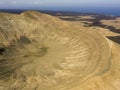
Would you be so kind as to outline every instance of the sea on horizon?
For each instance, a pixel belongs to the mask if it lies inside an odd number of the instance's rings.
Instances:
[[[98,8],[92,7],[93,8],[83,7],[44,7],[46,8],[42,7],[43,8],[39,7],[41,8],[34,8],[20,9],[0,9],[0,13],[2,11],[3,12],[7,12],[12,13],[16,12],[14,13],[19,12],[17,13],[27,10],[35,10],[50,11],[62,11],[67,12],[71,12],[75,13],[73,12],[84,13],[91,13],[92,15],[92,13],[95,14],[97,14],[109,15],[114,16],[120,16],[120,8],[111,8],[107,7],[109,8],[103,8],[105,7],[101,8],[97,7]]]

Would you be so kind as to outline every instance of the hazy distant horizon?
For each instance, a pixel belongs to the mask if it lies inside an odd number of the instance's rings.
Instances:
[[[18,0],[20,1],[16,0],[11,0],[13,1],[9,0],[3,0],[5,1],[0,1],[0,8],[26,8],[30,7],[28,8],[35,7],[49,7],[47,6],[52,7],[54,7],[59,6],[57,7],[74,6],[89,7],[93,7],[91,6],[95,7],[98,6],[96,7],[100,6],[98,7],[113,7],[120,6],[120,0]]]
[[[21,1],[15,0],[11,0],[13,1],[7,0],[3,0],[5,1],[0,1],[0,9],[27,9],[42,10],[57,11],[68,11],[77,12],[92,13],[104,14],[111,15],[119,15],[120,17],[120,0],[55,0],[57,1],[53,0],[19,0]]]
[[[86,13],[93,13],[104,14],[109,15],[120,16],[120,7],[93,7],[95,6],[91,7],[79,7],[75,6],[77,7],[44,7],[42,8],[43,7],[39,8],[36,9],[43,10],[56,11],[67,11],[76,12],[80,12],[83,13],[81,12]]]
[[[103,14],[107,15],[120,16],[120,11],[119,7],[32,7],[34,8],[30,7],[32,8],[11,8],[11,10],[13,9],[20,10],[18,9],[27,10],[40,10],[45,11],[43,10],[54,11],[67,11],[70,12],[68,11],[73,12],[88,13],[90,13]],[[2,9],[6,10],[4,9],[9,9],[10,10],[9,8],[0,8]]]

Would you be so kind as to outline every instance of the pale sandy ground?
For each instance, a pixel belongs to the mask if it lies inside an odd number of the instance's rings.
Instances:
[[[117,18],[113,20],[101,20],[101,24],[102,23],[106,25],[115,27],[116,29],[120,29],[120,18]]]
[[[1,32],[0,39],[1,44],[4,44],[7,50],[4,54],[0,56],[0,71],[0,90],[120,90],[120,57],[119,53],[120,49],[120,45],[107,39],[106,36],[113,36],[120,35],[115,33],[111,32],[107,29],[105,29],[98,27],[84,27],[84,24],[78,21],[76,22],[63,21],[57,18],[37,12],[29,11],[18,15],[12,15],[1,13],[0,22],[0,27]],[[26,36],[28,40],[32,41],[27,43],[20,39],[21,36]],[[14,33],[14,35],[10,33]]]
[[[79,19],[95,19],[95,18],[89,15],[87,16],[77,16],[81,18]]]
[[[75,87],[68,89],[71,90],[120,90],[120,74],[119,76],[120,72],[120,57],[119,53],[120,49],[120,45],[110,40],[109,40],[106,38],[109,42],[109,44],[111,48],[112,53],[111,60],[111,64],[109,69],[106,73],[99,75],[94,76],[84,82],[79,84],[80,85],[76,85]],[[107,36],[119,36],[120,34],[112,32],[107,29],[106,29],[99,27],[88,27],[90,30],[90,28],[94,30],[95,30],[100,33],[104,36],[106,37]],[[118,29],[120,29],[120,18],[115,19],[117,20],[102,20],[101,22],[106,25],[111,26],[113,26],[117,28]],[[74,26],[74,24],[77,25],[75,24],[80,25],[78,24],[82,25],[81,21],[74,21],[76,22],[71,22]],[[84,27],[83,31],[84,30],[88,30],[88,29]],[[80,27],[82,26],[78,26],[78,28]]]

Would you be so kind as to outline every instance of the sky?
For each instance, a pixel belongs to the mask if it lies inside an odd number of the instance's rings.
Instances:
[[[6,9],[14,8],[12,9],[29,8],[27,9],[32,8],[36,8],[34,9],[39,8],[43,9],[46,8],[44,9],[51,8],[57,8],[72,7],[119,7],[120,5],[120,0],[0,0],[0,9],[4,9],[8,8]]]

